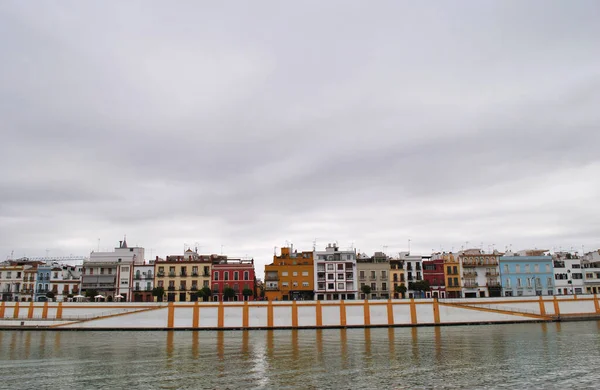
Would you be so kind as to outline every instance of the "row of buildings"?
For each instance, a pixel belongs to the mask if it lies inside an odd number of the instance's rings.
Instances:
[[[456,253],[439,252],[424,256],[401,252],[395,258],[378,251],[372,256],[358,253],[354,250],[341,250],[336,244],[329,244],[324,251],[303,251],[299,253],[291,247],[282,247],[280,255],[275,254],[272,263],[265,266],[265,297],[270,300],[316,299],[321,300],[356,299],[375,299],[425,297],[450,298],[549,295],[593,294],[600,293],[600,250],[579,257],[576,253],[559,252],[551,254],[546,250],[530,250],[502,253],[495,251],[487,253],[480,249],[463,250]]]
[[[197,250],[187,249],[182,255],[173,255],[146,261],[144,247],[128,247],[125,239],[111,252],[92,252],[88,258],[82,258],[80,265],[64,265],[60,259],[30,259],[10,260],[0,265],[0,283],[1,299],[5,301],[43,301],[50,299],[61,301],[83,299],[132,302],[174,301],[221,300],[253,300],[256,296],[256,278],[253,259],[233,259],[223,255],[199,255]]]
[[[116,300],[130,302],[220,300],[252,300],[258,298],[272,300],[337,300],[427,297],[451,298],[548,295],[593,294],[600,293],[600,249],[580,257],[575,253],[534,250],[501,253],[495,250],[487,253],[479,249],[462,250],[456,253],[439,252],[428,255],[416,255],[404,251],[393,257],[379,251],[370,256],[352,249],[341,249],[335,244],[328,244],[324,250],[297,251],[290,245],[283,248],[264,269],[264,282],[256,280],[254,259],[229,258],[223,255],[203,255],[189,248],[183,253],[146,261],[143,247],[130,247],[124,239],[112,252],[93,252],[86,258],[49,259],[45,258],[10,260],[0,264],[0,298],[4,301],[32,301],[81,299]],[[72,260],[80,260],[81,264],[73,265]]]

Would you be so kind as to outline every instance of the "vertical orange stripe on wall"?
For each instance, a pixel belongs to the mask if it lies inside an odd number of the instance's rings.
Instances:
[[[554,307],[554,311],[556,316],[560,316],[560,309],[558,300],[556,296],[554,296],[554,301],[553,299]]]
[[[368,299],[366,299],[365,298],[363,307],[364,315],[364,325],[366,326],[370,325],[370,308]]]
[[[439,324],[440,322],[440,318],[439,303],[437,298],[434,298],[433,305],[434,322],[435,324]]]
[[[414,298],[411,298],[410,303],[411,325],[412,324],[414,325],[417,324],[417,317],[416,306]]]
[[[294,328],[298,327],[298,307],[296,302],[295,299],[292,303],[292,327],[294,327]]]
[[[19,314],[19,303],[17,300],[15,303],[13,315],[13,318],[18,318]]]
[[[42,313],[42,319],[46,319],[48,315],[48,301],[44,302]]]
[[[542,296],[539,296],[539,301],[540,315],[544,316],[546,315],[545,304]]]
[[[223,301],[219,301],[218,310],[218,328],[223,328],[224,326],[224,305]]]
[[[175,311],[173,302],[169,302],[168,305],[168,320],[167,327],[170,329],[174,328],[174,311]]]
[[[273,304],[271,300],[268,301],[267,312],[267,317],[268,327],[273,327],[274,319],[274,313]]]
[[[0,318],[4,318],[5,312],[5,303],[3,300],[0,304]]]
[[[594,301],[596,313],[600,313],[600,303],[596,294],[594,294]]]
[[[343,327],[347,326],[346,325],[346,308],[344,300],[341,300],[339,309],[340,311],[340,325]]]
[[[56,315],[56,319],[62,319],[63,310],[62,303],[63,302],[59,302],[58,305]]]
[[[243,311],[243,327],[248,328],[249,326],[249,305],[248,301],[246,301],[244,302]]]
[[[199,306],[198,301],[196,301],[193,308],[193,318],[192,327],[194,328],[198,328],[199,326]]]
[[[34,308],[34,304],[33,299],[30,303],[28,313],[28,319],[29,319],[33,318]]]
[[[317,301],[316,304],[316,326],[318,327],[322,327],[322,308],[321,303],[318,299]]]
[[[387,309],[388,325],[394,325],[394,320],[393,307],[391,298],[389,298],[387,304]]]

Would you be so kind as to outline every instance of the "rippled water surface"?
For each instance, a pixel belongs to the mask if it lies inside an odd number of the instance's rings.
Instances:
[[[600,322],[528,324],[426,328],[272,331],[180,332],[90,332],[0,331],[0,388],[101,389],[114,388],[163,389],[228,389],[252,388],[329,389],[453,388],[600,388]]]

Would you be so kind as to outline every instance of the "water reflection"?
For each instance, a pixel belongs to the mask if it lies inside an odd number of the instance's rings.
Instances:
[[[520,324],[464,327],[398,328],[205,332],[78,332],[10,331],[0,332],[0,361],[4,383],[19,383],[20,388],[248,388],[426,388],[450,386],[465,388],[477,388],[503,386],[511,388],[572,388],[594,388],[600,379],[596,364],[600,359],[599,321],[556,324]]]

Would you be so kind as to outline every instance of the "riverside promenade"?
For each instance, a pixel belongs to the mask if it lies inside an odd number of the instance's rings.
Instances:
[[[440,326],[445,325],[564,321],[569,320],[600,319],[600,302],[597,295],[518,297],[456,299],[411,299],[324,301],[289,301],[150,303],[68,303],[0,302],[0,329],[102,330],[214,330],[239,329],[355,328],[414,326]]]

